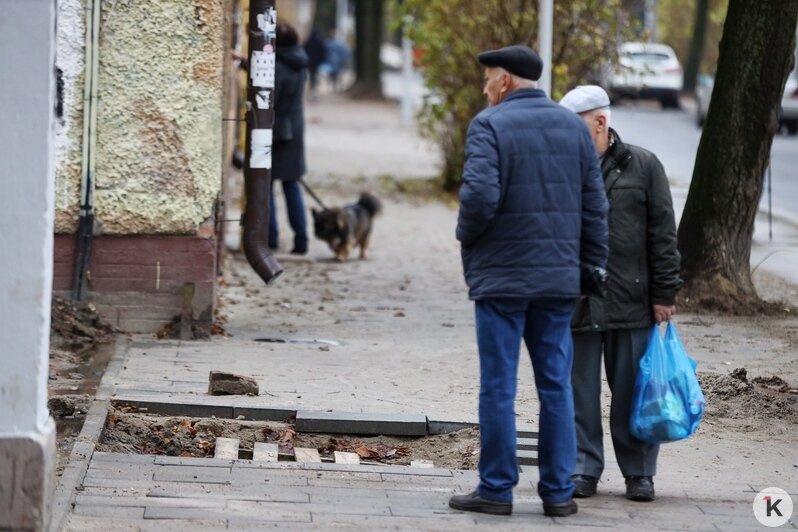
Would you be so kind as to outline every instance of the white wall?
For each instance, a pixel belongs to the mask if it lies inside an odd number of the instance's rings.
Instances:
[[[58,0],[57,27],[57,49],[56,66],[62,70],[63,90],[63,115],[55,123],[55,157],[56,189],[55,200],[57,232],[73,232],[77,224],[82,170],[83,102],[85,49],[85,24],[87,4],[85,0]]]
[[[47,405],[48,355],[53,253],[54,146],[53,125],[55,86],[54,76],[56,0],[0,0],[0,77],[0,182],[3,188],[0,197],[0,356],[0,435],[33,435],[48,432],[51,426]]]

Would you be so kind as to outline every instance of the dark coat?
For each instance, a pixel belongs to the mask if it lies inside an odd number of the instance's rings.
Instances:
[[[327,59],[327,48],[323,39],[316,30],[312,30],[310,35],[304,45],[304,49],[307,54],[309,60],[308,67],[314,71]]]
[[[306,171],[304,140],[304,116],[303,107],[304,89],[307,75],[306,70],[308,62],[307,54],[300,45],[276,50],[275,88],[274,100],[275,110],[275,119],[273,133],[273,147],[272,178],[290,180],[302,177]]]
[[[609,329],[651,327],[654,322],[651,304],[672,305],[682,284],[680,276],[680,255],[677,249],[677,235],[670,189],[663,167],[654,154],[642,148],[623,143],[615,131],[610,130],[615,140],[602,161],[605,188],[610,205],[609,222],[609,248],[607,298],[593,297],[580,299],[574,314],[573,327],[575,331],[601,331]]]
[[[511,94],[499,105],[485,109],[474,118],[468,131],[456,237],[461,242],[464,271],[470,299],[496,298],[577,297],[580,292],[580,262],[603,267],[607,259],[607,206],[597,156],[585,124],[577,115],[550,100],[542,90],[522,89]]]

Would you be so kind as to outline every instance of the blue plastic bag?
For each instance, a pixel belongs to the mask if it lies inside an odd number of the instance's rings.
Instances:
[[[685,439],[695,432],[702,418],[704,410],[704,398],[696,374],[696,362],[687,355],[673,323],[668,322],[664,341],[660,333],[659,325],[655,325],[651,334],[648,347],[641,361],[634,388],[630,419],[630,432],[641,441],[652,444],[658,444]]]

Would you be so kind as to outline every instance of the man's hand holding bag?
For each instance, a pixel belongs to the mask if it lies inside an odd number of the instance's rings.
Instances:
[[[662,338],[658,324],[653,327],[647,351],[641,359],[634,390],[630,420],[630,431],[637,438],[647,443],[658,444],[685,439],[695,432],[702,418],[704,410],[704,398],[696,374],[696,362],[688,356],[672,322],[668,322],[665,337]]]

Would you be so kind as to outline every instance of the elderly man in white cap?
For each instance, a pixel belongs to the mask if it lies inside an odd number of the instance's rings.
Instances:
[[[650,151],[622,142],[617,132],[610,128],[610,100],[606,92],[599,86],[579,86],[566,94],[559,104],[580,115],[588,128],[600,159],[605,188],[610,205],[608,279],[604,293],[583,296],[577,305],[572,322],[574,357],[572,374],[577,440],[577,462],[573,477],[576,497],[589,497],[595,494],[604,468],[603,439],[600,402],[602,352],[607,378],[612,394],[610,420],[611,435],[618,464],[626,480],[626,498],[637,501],[652,501],[655,497],[653,480],[656,470],[658,447],[640,441],[630,434],[629,427],[632,394],[637,371],[653,324],[669,320],[675,312],[675,297],[682,284],[679,274],[680,256],[677,250],[676,227],[669,185],[661,163]]]

